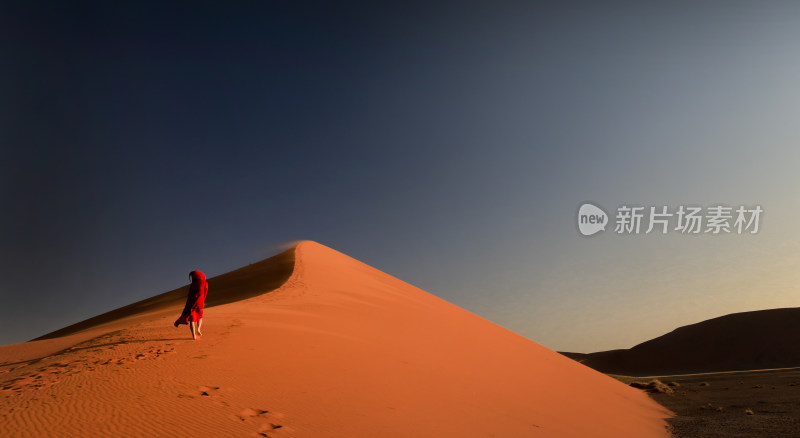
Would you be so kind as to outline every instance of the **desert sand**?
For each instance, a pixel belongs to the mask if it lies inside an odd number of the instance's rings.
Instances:
[[[183,436],[206,437],[264,436],[275,437],[667,437],[665,418],[673,414],[639,390],[598,372],[352,258],[315,242],[305,241],[284,253],[210,280],[202,337],[192,342],[187,328],[171,326],[182,308],[186,288],[180,288],[60,330],[35,341],[0,347],[0,419],[3,437]]]

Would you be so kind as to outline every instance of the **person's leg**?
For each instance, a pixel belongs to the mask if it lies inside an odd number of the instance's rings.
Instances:
[[[192,339],[196,339],[195,326],[196,322],[190,321],[189,320],[190,332],[191,330]]]
[[[196,332],[198,336],[202,336],[201,328],[203,319],[202,320],[202,317],[198,320],[197,325]]]

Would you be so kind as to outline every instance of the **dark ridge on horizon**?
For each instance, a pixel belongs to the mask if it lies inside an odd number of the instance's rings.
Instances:
[[[596,370],[606,373],[633,376],[650,376],[735,371],[793,367],[800,366],[800,308],[780,308],[734,313],[680,327],[666,334],[639,344],[629,349],[621,349],[588,353],[561,352],[560,353]]]

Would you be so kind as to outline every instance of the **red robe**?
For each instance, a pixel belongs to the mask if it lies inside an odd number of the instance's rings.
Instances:
[[[192,271],[190,274],[192,278],[192,282],[190,286],[186,303],[183,311],[179,318],[173,323],[176,327],[180,324],[186,324],[198,321],[202,319],[205,299],[207,295],[208,287],[205,276],[201,271]]]

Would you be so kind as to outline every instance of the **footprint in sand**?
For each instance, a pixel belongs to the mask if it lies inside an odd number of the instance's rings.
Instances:
[[[46,373],[31,373],[31,374],[13,379],[4,383],[0,390],[7,391],[21,392],[25,390],[37,390],[49,387],[59,383],[59,380]]]
[[[247,408],[240,412],[237,416],[238,419],[242,421],[256,421],[260,423],[257,433],[258,436],[267,437],[277,436],[277,433],[286,430],[282,423],[283,414],[276,413],[266,410],[258,408]]]
[[[192,391],[188,393],[178,395],[179,398],[193,398],[212,397],[217,395],[217,393],[220,389],[220,387],[212,386],[199,386],[196,391]]]
[[[201,386],[198,388],[200,392],[201,397],[202,396],[211,396],[211,395],[216,393],[220,388],[221,387],[207,386]]]
[[[156,348],[152,348],[154,349],[149,350],[148,353],[154,355],[156,359],[161,358],[159,357],[163,355],[175,353],[174,348],[168,349]]]
[[[241,421],[245,421],[253,417],[255,417],[269,413],[269,411],[256,408],[248,408],[239,413],[238,417]]]
[[[268,423],[261,426],[258,430],[258,435],[264,437],[269,438],[273,437],[278,436],[278,433],[283,431],[285,427],[280,424]]]

